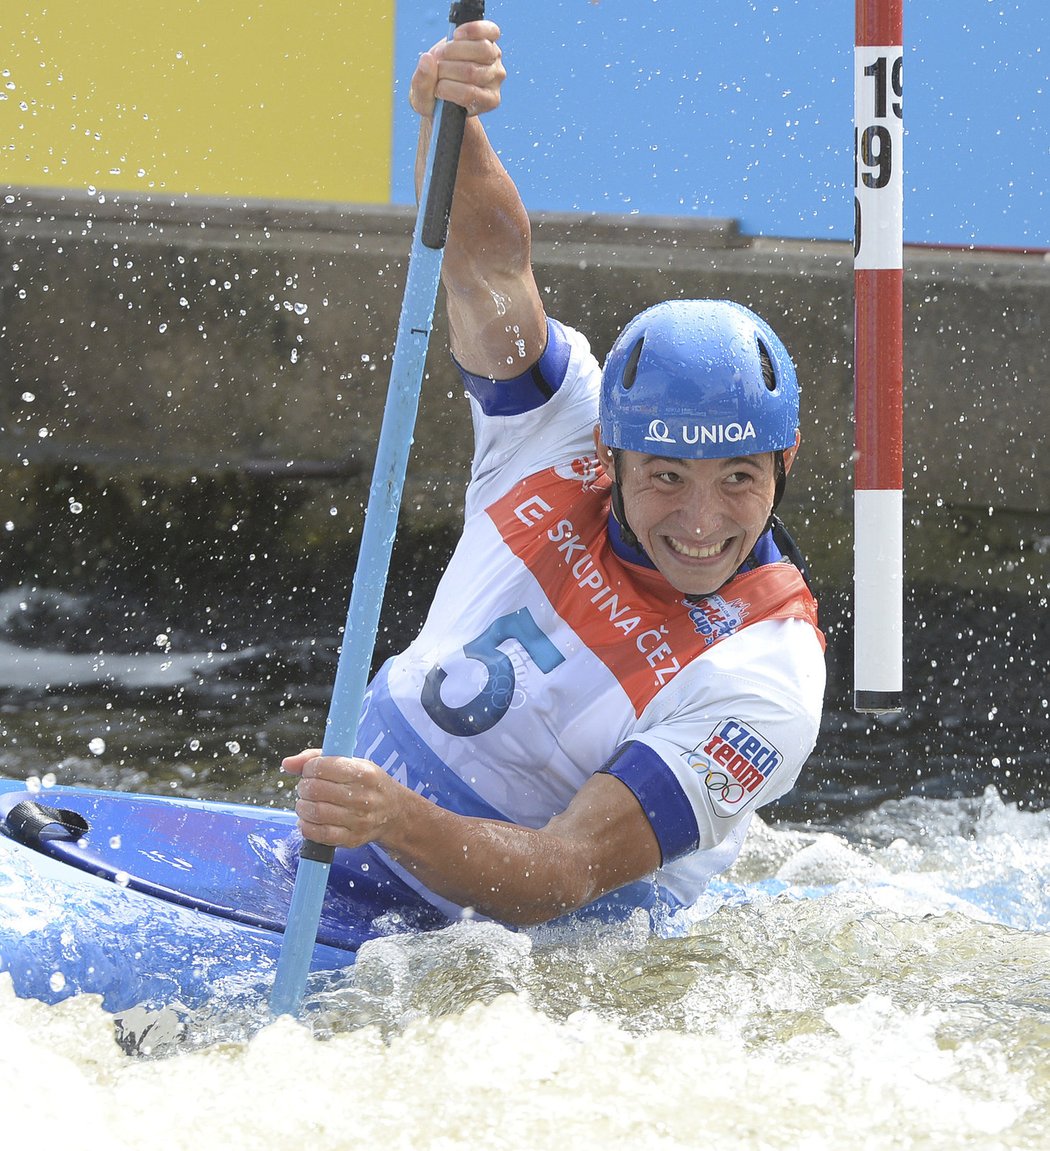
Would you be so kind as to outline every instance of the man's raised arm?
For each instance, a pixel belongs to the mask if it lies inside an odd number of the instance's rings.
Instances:
[[[452,353],[462,366],[473,373],[503,380],[519,375],[538,360],[546,344],[546,318],[531,267],[531,230],[528,215],[513,182],[493,150],[479,117],[499,106],[501,86],[506,75],[499,46],[499,28],[489,20],[460,25],[451,41],[441,41],[421,57],[411,83],[410,102],[421,118],[417,173],[421,173],[429,141],[434,103],[441,98],[466,107],[467,116],[442,272],[445,287]]]

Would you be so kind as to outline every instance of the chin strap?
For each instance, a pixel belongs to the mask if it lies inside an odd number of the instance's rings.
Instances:
[[[784,459],[784,452],[782,450],[774,452],[775,482],[774,498],[771,509],[770,523],[775,519],[773,515],[782,499],[786,488],[786,471]]]
[[[773,540],[783,556],[792,562],[802,573],[808,585],[808,576],[804,558],[781,520],[776,516],[775,512],[783,497],[786,486],[786,474],[783,451],[774,452],[775,482],[774,496],[768,519],[754,546],[738,571],[746,571],[758,566],[756,551],[760,542],[768,533],[772,533]]]
[[[781,554],[796,567],[802,576],[807,587],[811,587],[809,570],[807,562],[802,552],[786,527],[778,517],[773,517],[772,530],[773,540]]]
[[[628,546],[640,551],[642,550],[636,535],[630,527],[627,520],[623,502],[621,487],[618,480],[613,479],[610,491],[611,510],[620,528],[621,536]]]

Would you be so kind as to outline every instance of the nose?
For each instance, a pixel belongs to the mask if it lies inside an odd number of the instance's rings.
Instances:
[[[725,511],[722,498],[714,486],[696,485],[689,493],[684,493],[677,510],[682,528],[686,534],[698,539],[702,539],[718,531],[725,521]]]

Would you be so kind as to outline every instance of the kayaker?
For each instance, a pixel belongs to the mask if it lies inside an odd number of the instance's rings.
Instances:
[[[505,72],[494,22],[466,23],[420,58],[409,91],[425,151],[435,99],[454,101],[468,112],[443,274],[451,343],[468,395],[476,440],[462,534],[418,638],[379,671],[366,697],[354,759],[305,751],[283,762],[299,776],[296,812],[306,838],[345,849],[370,844],[398,877],[451,917],[465,909],[512,924],[540,923],[579,909],[674,909],[694,902],[707,881],[736,858],[753,811],[789,791],[816,741],[824,691],[823,639],[797,551],[773,514],[798,449],[798,387],[790,354],[768,324],[748,309],[727,301],[681,300],[659,302],[626,324],[601,368],[583,335],[547,316],[530,264],[530,221],[515,186],[494,152],[478,117],[499,105]]]

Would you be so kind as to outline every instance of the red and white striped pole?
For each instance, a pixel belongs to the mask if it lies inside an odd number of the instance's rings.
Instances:
[[[903,699],[903,328],[902,0],[855,0],[855,256],[855,497],[854,708],[865,713],[900,711]]]

